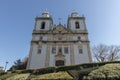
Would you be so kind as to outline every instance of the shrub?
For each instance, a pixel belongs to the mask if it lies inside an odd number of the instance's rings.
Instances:
[[[0,75],[1,76],[6,74],[6,72],[1,72]]]
[[[116,80],[120,80],[120,64],[107,64],[103,66],[96,70],[94,70],[90,73],[89,73],[88,77],[92,79],[93,80],[99,80],[100,79],[105,80],[106,78],[110,80],[114,80],[112,79]]]
[[[46,68],[43,68],[34,70],[33,73],[35,75],[39,75],[37,74],[41,75],[39,74],[51,73],[55,71],[55,67],[50,67]]]
[[[56,67],[56,72],[63,71],[74,70],[79,69],[79,65],[73,65],[69,66],[64,66]]]
[[[30,69],[25,69],[27,70],[22,70],[21,73],[33,73],[34,70]]]

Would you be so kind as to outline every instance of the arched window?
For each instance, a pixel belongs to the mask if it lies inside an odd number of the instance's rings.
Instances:
[[[75,26],[77,30],[78,29],[80,28],[79,23],[80,22],[75,22]]]
[[[41,25],[41,29],[45,29],[45,22],[42,22]]]

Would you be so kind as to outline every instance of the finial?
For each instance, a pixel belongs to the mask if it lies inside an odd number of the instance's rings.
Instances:
[[[45,12],[47,12],[47,9],[45,9]]]
[[[62,18],[59,18],[59,24],[61,24],[61,22]]]
[[[44,13],[48,13],[48,10],[46,9],[45,8]]]

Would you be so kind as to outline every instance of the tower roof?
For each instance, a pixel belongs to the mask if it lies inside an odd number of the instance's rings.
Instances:
[[[72,14],[71,12],[71,17],[79,17],[78,12],[75,10],[73,10]]]
[[[42,17],[50,17],[49,12],[46,10],[44,10],[43,14],[42,12]]]

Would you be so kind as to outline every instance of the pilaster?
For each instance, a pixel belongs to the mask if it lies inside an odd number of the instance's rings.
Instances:
[[[51,44],[47,43],[46,53],[45,66],[48,67],[49,66],[50,56],[50,45]]]
[[[70,59],[71,65],[75,64],[74,55],[74,44],[72,43],[70,43]]]
[[[32,56],[33,47],[33,43],[31,43],[29,55],[28,61],[26,69],[29,69],[30,68],[30,64]]]
[[[92,58],[91,54],[90,47],[89,43],[87,43],[87,47],[88,53],[89,61],[92,62]]]

